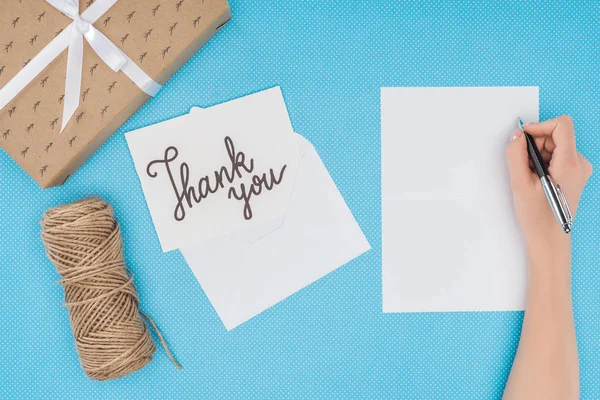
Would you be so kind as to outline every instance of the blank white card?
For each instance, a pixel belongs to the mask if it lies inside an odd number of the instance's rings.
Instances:
[[[527,271],[524,243],[514,213],[504,150],[520,116],[524,121],[538,121],[538,87],[432,87],[428,88],[381,88],[382,222],[382,270],[383,312],[499,311],[524,309]]]

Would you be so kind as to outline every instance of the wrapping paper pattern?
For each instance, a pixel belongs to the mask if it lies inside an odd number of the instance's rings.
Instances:
[[[124,73],[111,71],[84,40],[83,72],[80,105],[64,131],[60,133],[65,82],[67,50],[53,62],[0,112],[0,146],[43,187],[60,185],[128,118],[149,98]],[[161,85],[188,60],[230,17],[227,0],[119,0],[94,25],[156,81]],[[4,86],[11,78],[72,21],[45,1],[8,0],[0,4],[0,87]],[[90,6],[94,0],[80,0],[80,13]]]

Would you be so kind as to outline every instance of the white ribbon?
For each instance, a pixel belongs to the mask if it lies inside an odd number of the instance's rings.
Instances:
[[[79,105],[80,96],[83,58],[83,41],[84,37],[102,60],[115,72],[122,71],[143,91],[152,97],[160,90],[161,86],[150,78],[144,71],[105,36],[92,25],[109,9],[115,4],[117,0],[96,0],[83,14],[79,15],[79,0],[45,0],[74,21],[56,37],[0,90],[0,109],[2,109],[11,101],[57,57],[64,49],[68,47],[65,93],[61,132],[65,127]]]

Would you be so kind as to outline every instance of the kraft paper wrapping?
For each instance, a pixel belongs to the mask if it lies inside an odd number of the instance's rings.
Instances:
[[[43,188],[61,185],[132,115],[149,99],[123,72],[114,72],[105,64],[84,39],[84,53],[80,105],[64,130],[60,132],[64,96],[67,50],[63,52],[5,107],[0,112],[0,146]],[[93,25],[106,36],[145,71],[156,83],[163,84],[211,38],[231,17],[228,0],[119,0]],[[45,1],[8,0],[0,2],[0,87],[4,86],[12,77],[72,21]],[[94,0],[80,0],[80,14],[92,4]]]

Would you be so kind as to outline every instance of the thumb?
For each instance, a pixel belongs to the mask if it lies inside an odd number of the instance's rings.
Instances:
[[[520,192],[532,187],[535,183],[534,177],[529,165],[529,160],[525,138],[522,132],[517,128],[511,135],[511,139],[506,149],[506,156],[510,177],[511,185],[513,192]]]

